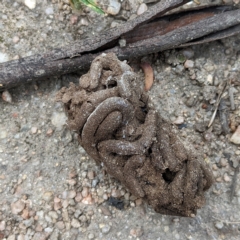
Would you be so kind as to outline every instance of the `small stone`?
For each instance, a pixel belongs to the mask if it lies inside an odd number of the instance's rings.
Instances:
[[[76,191],[72,190],[73,191],[69,191],[68,194],[68,198],[72,199],[75,198],[76,194]]]
[[[53,198],[53,193],[49,191],[48,191],[44,193],[42,198],[47,202],[51,201]]]
[[[70,179],[66,181],[68,182],[67,183],[72,186],[76,185],[77,181],[74,179]]]
[[[177,117],[177,118],[173,123],[177,125],[183,124],[184,122],[184,117],[180,116]]]
[[[88,26],[89,24],[88,20],[85,18],[81,18],[80,23],[80,24],[84,26]]]
[[[66,114],[62,112],[58,113],[60,112],[55,112],[52,114],[51,121],[54,126],[55,126],[58,131],[62,130],[62,129],[66,122],[67,118]]]
[[[62,203],[61,202],[57,202],[55,203],[54,204],[54,210],[56,211],[62,208]]]
[[[136,199],[135,202],[136,206],[138,206],[142,205],[143,201],[142,198],[138,198],[140,199]]]
[[[62,200],[60,198],[56,197],[54,197],[54,203],[58,203]]]
[[[80,223],[77,219],[73,218],[71,222],[71,226],[75,228],[79,228],[80,227]]]
[[[29,9],[34,9],[36,6],[36,0],[25,0],[24,3]]]
[[[103,215],[107,216],[111,216],[112,214],[108,208],[104,206],[100,206],[100,210],[101,210]]]
[[[113,189],[111,195],[112,197],[119,198],[121,195],[120,191],[115,189]]]
[[[87,197],[89,192],[89,191],[87,187],[83,187],[82,194],[81,192],[82,196],[83,197]]]
[[[81,193],[79,192],[78,192],[75,198],[76,203],[77,202],[80,202],[82,199],[83,198]]]
[[[130,235],[136,238],[137,237],[139,237],[143,235],[143,231],[142,228],[134,228],[130,230]]]
[[[82,203],[85,204],[90,205],[94,203],[93,199],[92,198],[91,194],[88,195],[88,196],[82,199]]]
[[[71,24],[74,25],[78,22],[78,16],[76,15],[71,15],[70,20]]]
[[[182,53],[187,59],[191,59],[194,55],[194,51],[192,49],[188,48],[187,49],[183,49],[182,52]]]
[[[2,96],[2,98],[5,102],[12,103],[12,97],[8,90],[4,90],[6,91],[3,91]]]
[[[47,136],[52,136],[53,132],[53,129],[49,128],[46,133]]]
[[[92,239],[96,238],[95,237],[93,233],[89,233],[91,234],[88,234],[88,239],[92,240]]]
[[[142,14],[146,11],[148,10],[148,8],[146,4],[144,3],[142,3],[139,7],[137,11],[137,15],[141,15]]]
[[[207,77],[207,80],[208,84],[212,85],[213,83],[213,76],[209,74]]]
[[[101,228],[102,233],[106,233],[105,234],[109,233],[109,232],[111,228],[111,226],[107,224],[99,224],[100,230]]]
[[[0,52],[0,63],[2,63],[8,61],[9,61],[9,57],[6,53]]]
[[[51,211],[47,214],[53,219],[58,219],[58,215],[57,212],[53,211]]]
[[[165,233],[169,231],[169,227],[167,225],[166,227],[165,225],[164,230]]]
[[[8,236],[7,240],[15,240],[16,238],[16,237],[13,233],[13,235]]]
[[[0,224],[0,231],[4,231],[6,226],[6,222],[5,221],[1,221]]]
[[[55,224],[55,225],[59,230],[63,230],[65,227],[65,225],[63,221],[60,221]]]
[[[119,13],[121,6],[121,4],[116,0],[110,0],[109,3],[108,7],[106,12],[111,15],[117,15]]]
[[[225,182],[230,182],[231,180],[231,178],[227,175],[229,174],[225,173],[223,178]]]
[[[54,13],[54,11],[52,7],[48,7],[45,9],[45,13],[48,15],[53,15]]]
[[[62,203],[63,208],[67,208],[69,204],[68,200],[64,200]]]
[[[92,188],[94,188],[98,185],[99,181],[99,180],[100,179],[96,178],[92,180]]]
[[[31,130],[32,134],[36,134],[38,130],[38,128],[36,127],[32,127]]]
[[[23,234],[19,234],[21,235],[18,235],[17,240],[25,240],[25,236]]]
[[[40,232],[44,231],[43,230],[43,227],[39,224],[38,223],[35,229],[35,231]]]
[[[234,133],[230,139],[230,141],[234,143],[235,144],[240,144],[240,124],[237,128],[237,129]]]
[[[6,130],[0,128],[0,139],[5,139],[7,137],[8,133]]]
[[[88,222],[87,221],[87,217],[85,215],[81,215],[79,218],[79,219],[81,222],[82,223]]]
[[[215,227],[218,229],[222,229],[224,225],[221,221],[219,221],[215,223]]]
[[[18,36],[14,36],[12,40],[14,44],[15,43],[18,43],[20,39]]]
[[[184,64],[184,66],[186,69],[191,68],[195,67],[194,66],[194,61],[190,60],[186,60]]]
[[[227,159],[223,158],[221,158],[220,163],[222,167],[226,167],[228,162],[227,163]]]
[[[11,204],[11,210],[13,214],[18,214],[22,212],[25,207],[25,203],[21,200],[19,200]]]
[[[95,172],[93,171],[88,171],[87,177],[91,180],[93,180],[95,176]]]
[[[28,219],[29,217],[29,213],[28,209],[24,209],[22,215],[21,215],[23,219]]]

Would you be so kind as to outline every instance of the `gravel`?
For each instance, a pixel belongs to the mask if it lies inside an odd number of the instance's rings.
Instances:
[[[181,218],[157,214],[140,199],[136,199],[121,185],[105,172],[104,168],[95,164],[77,143],[77,134],[68,130],[66,124],[67,117],[61,104],[55,102],[55,94],[62,86],[68,86],[70,82],[78,82],[81,72],[30,83],[8,90],[7,98],[3,95],[0,104],[0,239],[22,240],[27,239],[58,239],[62,240],[75,239],[215,239],[227,239],[234,240],[239,238],[240,204],[240,188],[238,180],[232,203],[229,199],[234,172],[233,166],[237,166],[240,153],[239,137],[240,115],[239,85],[235,84],[234,102],[236,110],[231,110],[228,91],[223,97],[226,101],[232,131],[226,135],[222,133],[220,120],[217,115],[212,127],[207,128],[215,107],[216,98],[225,80],[239,81],[240,57],[240,35],[227,39],[182,50],[178,49],[166,51],[155,56],[147,56],[155,74],[155,81],[149,93],[157,109],[164,118],[178,125],[180,135],[187,147],[193,146],[193,151],[199,151],[206,162],[212,166],[216,182],[207,195],[206,205],[192,218]],[[2,0],[0,12],[0,62],[27,56],[69,44],[75,39],[91,36],[98,32],[122,22],[126,19],[135,17],[140,6],[145,1],[114,1],[121,5],[114,16],[101,16],[83,6],[82,12],[72,12],[67,0],[53,1],[18,0],[13,3],[6,0]],[[121,211],[108,203],[109,197],[117,197],[125,204]],[[133,68],[143,80],[144,76],[139,67]],[[110,2],[103,0],[101,7],[106,10]]]

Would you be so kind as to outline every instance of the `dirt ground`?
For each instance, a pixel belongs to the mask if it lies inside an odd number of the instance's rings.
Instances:
[[[18,240],[37,239],[57,239],[61,240],[74,239],[138,239],[142,240],[169,239],[240,239],[240,195],[239,174],[236,181],[236,188],[231,198],[232,185],[239,160],[240,146],[231,142],[232,136],[240,122],[239,70],[240,66],[240,35],[234,37],[185,49],[170,50],[151,56],[146,56],[154,70],[155,80],[149,94],[161,116],[176,125],[186,147],[197,149],[202,158],[211,166],[216,182],[206,194],[206,204],[198,212],[195,218],[185,218],[161,215],[132,195],[118,182],[110,176],[89,157],[77,141],[77,134],[69,130],[66,124],[67,117],[61,104],[55,102],[55,96],[58,90],[72,82],[77,83],[82,73],[77,73],[30,83],[9,90],[12,100],[8,102],[0,99],[0,239]],[[119,2],[123,8],[117,15],[104,17],[86,9],[84,13],[72,13],[65,1],[36,1],[36,6],[30,9],[26,2],[21,0],[12,1],[2,0],[0,4],[0,62],[27,56],[69,44],[75,39],[91,36],[107,28],[115,26],[136,14],[142,1],[133,0],[127,6],[126,1]],[[227,86],[223,94],[223,107],[220,113],[230,119],[229,133],[221,124],[223,119],[218,112],[212,127],[206,128],[215,110],[216,100],[222,89],[225,82],[231,80],[231,84]],[[129,62],[139,76],[144,82],[144,74],[137,64]],[[234,94],[235,110],[231,109],[229,90],[230,86]],[[113,4],[119,1],[103,1],[103,7]],[[111,206],[112,198],[121,200]],[[182,61],[182,55],[188,56],[188,62]]]

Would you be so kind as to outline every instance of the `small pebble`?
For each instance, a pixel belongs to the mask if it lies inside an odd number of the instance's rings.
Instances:
[[[79,228],[80,227],[80,223],[77,219],[73,218],[71,222],[71,226],[74,228]]]
[[[81,193],[77,193],[75,199],[76,202],[80,202],[82,199],[83,198]]]
[[[88,26],[89,24],[88,20],[84,18],[81,18],[80,23],[80,24],[84,26]]]
[[[227,163],[227,159],[223,158],[221,158],[220,163],[222,167],[226,167],[228,162]]]
[[[49,191],[48,191],[44,193],[42,198],[47,202],[50,202],[53,198],[53,193]]]
[[[148,8],[146,4],[144,3],[142,3],[139,7],[137,11],[137,15],[141,15],[142,14],[146,11],[148,10]]]
[[[53,15],[54,13],[54,11],[52,7],[49,7],[45,9],[45,13],[48,15]]]
[[[119,13],[121,6],[121,4],[116,0],[110,0],[108,6],[108,7],[106,12],[111,15],[117,15]]]
[[[190,60],[186,60],[184,64],[184,66],[186,69],[191,68],[195,67],[194,66],[194,61]]]
[[[134,228],[130,230],[130,235],[136,238],[137,237],[141,237],[143,235],[143,231],[142,228]]]
[[[215,223],[215,227],[218,229],[222,229],[224,225],[221,221],[219,221]]]
[[[54,131],[50,128],[49,128],[46,133],[47,136],[52,136],[53,132]]]
[[[183,49],[182,52],[182,53],[187,59],[191,59],[194,55],[194,51],[192,49],[188,48],[187,49]]]
[[[91,234],[88,234],[88,239],[92,240],[92,239],[96,238],[95,237],[93,233],[89,233]]]
[[[95,176],[95,172],[93,171],[88,171],[87,177],[91,180],[93,180]]]
[[[184,117],[180,116],[177,117],[177,118],[173,123],[177,125],[183,124],[184,122]]]
[[[5,102],[12,103],[12,97],[8,90],[4,90],[6,91],[3,91],[2,96],[2,98]]]
[[[29,217],[29,213],[28,209],[23,209],[23,211],[21,215],[22,218],[24,219],[28,219]]]
[[[111,216],[112,214],[108,208],[104,206],[100,206],[100,210],[101,210],[103,215],[107,216]]]
[[[72,190],[73,191],[69,191],[68,194],[68,198],[72,199],[76,197],[76,191]]]
[[[0,224],[0,231],[4,231],[6,226],[6,222],[5,221],[1,221]]]
[[[38,128],[36,127],[32,127],[31,129],[31,133],[34,134],[36,134],[38,130]]]
[[[82,195],[82,197],[87,197],[89,192],[88,188],[87,187],[83,187],[83,189],[81,193]]]
[[[58,131],[62,130],[64,125],[65,125],[67,118],[66,114],[62,112],[58,113],[60,112],[53,112],[51,119],[52,124],[58,129],[56,130],[60,130]]]
[[[237,129],[231,137],[230,140],[232,142],[235,144],[240,144],[240,124],[237,128]]]
[[[15,44],[19,42],[20,38],[18,36],[14,36],[12,40],[14,44],[15,42]]]
[[[25,203],[21,200],[19,200],[11,204],[11,210],[13,214],[18,214],[22,212],[25,207]]]
[[[0,52],[0,63],[2,63],[8,61],[9,61],[9,57],[6,53]]]
[[[109,233],[109,232],[111,228],[111,226],[107,224],[99,224],[100,230],[101,228],[102,233],[106,233],[105,234]]]
[[[54,210],[56,211],[62,208],[62,203],[61,202],[57,202],[55,203],[54,204]]]
[[[88,196],[82,199],[82,203],[88,205],[90,205],[94,203],[94,202],[92,198],[91,194],[88,195]]]
[[[67,208],[69,204],[69,201],[67,200],[63,200],[62,204],[63,208]]]
[[[65,225],[63,221],[60,221],[55,224],[56,226],[59,230],[63,230],[65,227]]]
[[[13,235],[8,236],[7,240],[15,240],[16,238],[16,237],[13,233]]]
[[[71,24],[74,25],[78,22],[78,16],[76,15],[71,15],[70,20]]]
[[[29,9],[34,9],[36,6],[36,0],[25,0],[24,3]]]
[[[225,173],[223,178],[225,182],[230,182],[231,180],[231,178],[227,175],[229,174]]]
[[[136,206],[138,206],[142,205],[143,201],[142,198],[138,198],[140,199],[136,199],[135,202]]]

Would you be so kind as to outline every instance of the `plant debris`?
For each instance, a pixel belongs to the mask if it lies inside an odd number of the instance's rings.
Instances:
[[[150,64],[146,62],[142,62],[144,63],[141,63],[141,68],[143,69],[145,76],[145,91],[149,91],[151,88],[153,84],[154,79],[154,75],[153,70]]]
[[[158,115],[143,88],[141,81],[126,63],[118,60],[114,53],[100,55],[93,61],[89,72],[81,77],[78,86],[72,83],[69,88],[64,87],[57,93],[56,100],[64,103],[68,116],[68,124],[71,129],[79,133],[79,142],[90,156],[99,164],[103,165],[110,174],[120,181],[138,198],[142,198],[158,212],[162,214],[185,216],[192,216],[196,214],[197,209],[204,205],[205,201],[204,192],[209,189],[213,182],[212,174],[208,166],[191,152],[185,148],[173,129],[172,125],[164,120]]]

